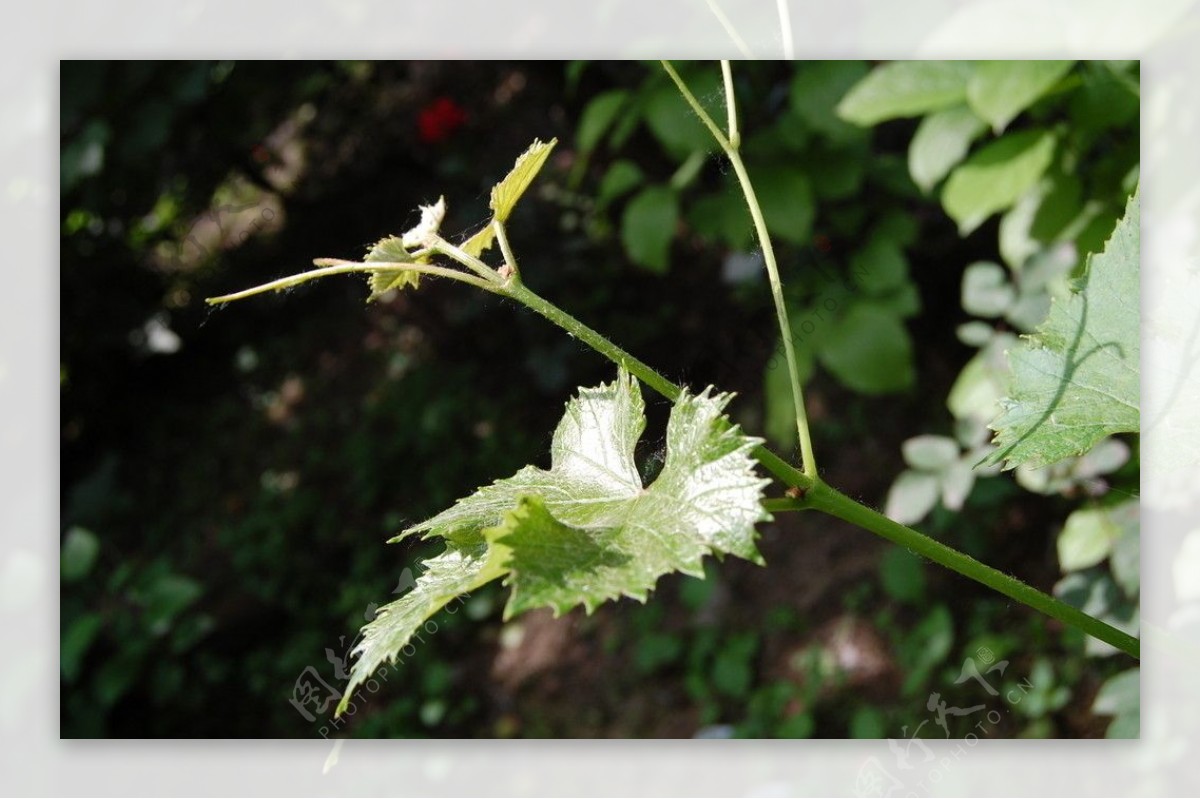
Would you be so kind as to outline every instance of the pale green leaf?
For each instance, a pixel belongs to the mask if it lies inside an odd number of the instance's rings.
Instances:
[[[861,126],[870,126],[892,118],[916,116],[959,104],[965,100],[967,83],[973,66],[968,62],[927,61],[896,61],[879,66],[854,86],[838,106],[837,112],[843,119]]]
[[[669,267],[670,247],[675,235],[675,229],[679,215],[679,203],[677,194],[667,186],[653,185],[645,188],[629,201],[624,210],[621,223],[621,238],[626,252],[632,261],[657,273],[665,273]]]
[[[494,213],[495,218],[502,222],[506,222],[516,204],[537,175],[557,143],[557,138],[544,143],[536,138],[533,143],[516,161],[512,169],[501,182],[494,186],[491,192],[490,206]]]
[[[885,505],[885,515],[897,522],[908,525],[916,523],[923,519],[936,504],[940,490],[940,482],[936,474],[907,470],[899,475],[889,490]]]
[[[1111,716],[1115,717],[1106,734],[1108,738],[1139,738],[1140,696],[1140,669],[1135,667],[1119,673],[1108,679],[1101,687],[1092,705],[1092,712],[1098,715]]]
[[[957,460],[940,474],[941,488],[941,498],[943,506],[950,510],[955,511],[961,510],[974,485],[976,473],[972,465],[978,458],[973,456]]]
[[[1074,61],[1023,60],[1019,61],[983,61],[978,63],[967,84],[967,99],[972,109],[998,132],[1004,129],[1011,120],[1045,94],[1072,68]]]
[[[1012,395],[1002,403],[1004,410],[992,424],[998,449],[988,458],[993,464],[1005,460],[1007,469],[1026,462],[1036,467],[1084,453],[1106,436],[1122,432],[1138,432],[1140,425],[1139,201],[1136,194],[1130,200],[1125,214],[1100,256],[1090,256],[1080,289],[1065,301],[1055,301],[1046,322],[1009,354],[1013,372]]]
[[[997,317],[1003,315],[1016,299],[1016,292],[1008,278],[1008,274],[1005,269],[992,262],[976,262],[969,265],[964,272],[961,295],[961,305],[966,312],[983,317]]]
[[[1139,503],[1134,500],[1126,503],[1118,509],[1114,509],[1113,513],[1122,527],[1122,534],[1117,538],[1110,556],[1110,567],[1116,582],[1130,599],[1137,599],[1140,589],[1140,530]]]
[[[968,235],[993,214],[1011,207],[1026,191],[1035,186],[1052,162],[1056,144],[1055,136],[1048,131],[1031,130],[1007,135],[991,143],[974,154],[952,172],[943,189],[942,204],[946,211],[957,223],[961,235]]]
[[[965,158],[972,142],[986,130],[986,124],[964,104],[930,114],[922,119],[910,144],[908,152],[908,167],[914,181],[922,190],[928,192]]]
[[[941,472],[951,466],[959,457],[960,449],[956,440],[947,437],[932,435],[920,435],[906,440],[902,445],[902,452],[905,462],[914,469],[931,472]]]
[[[1058,538],[1057,545],[1058,558],[1063,572],[1077,571],[1096,565],[1108,557],[1121,530],[1105,508],[1082,508],[1070,514]]]

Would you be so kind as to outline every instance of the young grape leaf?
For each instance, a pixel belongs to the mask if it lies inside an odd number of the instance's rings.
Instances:
[[[387,291],[394,289],[400,290],[410,285],[414,288],[419,287],[420,273],[413,271],[378,271],[370,274],[369,281],[371,292],[368,301],[376,300]],[[390,236],[380,240],[369,249],[365,262],[395,263],[412,263],[416,262],[404,246],[400,237]]]
[[[701,577],[703,556],[731,554],[761,563],[755,543],[755,523],[771,518],[760,506],[766,481],[756,475],[750,452],[761,440],[746,436],[722,414],[731,394],[683,394],[672,409],[667,428],[665,461],[657,480],[645,487],[634,462],[634,450],[646,424],[639,384],[622,369],[614,383],[583,389],[569,402],[552,440],[550,470],[527,466],[511,477],[482,488],[436,516],[401,533],[394,541],[418,533],[447,540],[447,551],[427,564],[428,569],[411,593],[387,606],[364,629],[346,696],[382,664],[393,659],[425,619],[456,596],[501,576],[512,590],[505,612],[506,618],[535,607],[548,606],[558,615],[581,603],[589,612],[607,600],[628,596],[644,601],[659,577],[675,570]]]
[[[402,237],[391,236],[382,239],[372,246],[364,260],[368,262],[389,263],[420,263],[427,259],[415,260],[410,251],[427,245],[429,239],[437,234],[446,210],[444,199],[440,197],[434,205],[420,207],[421,217],[417,225],[404,233]],[[370,295],[367,301],[373,301],[391,289],[401,290],[410,285],[415,289],[419,286],[420,273],[415,271],[375,271],[369,276]]]
[[[492,188],[490,202],[495,218],[502,222],[506,221],[519,199],[538,174],[557,142],[556,138],[547,143],[536,139],[533,143],[516,161],[513,168],[501,182]]]
[[[1139,323],[1139,199],[1136,192],[1101,254],[1089,257],[1080,289],[1064,302],[1055,301],[1044,324],[1009,354],[1013,371],[1012,396],[1002,402],[1003,410],[992,424],[997,448],[986,461],[992,464],[1005,461],[1007,469],[1027,462],[1034,467],[1050,464],[1069,456],[1083,454],[1107,435],[1140,430]]]
[[[493,218],[459,247],[471,256],[478,257],[491,246],[495,238],[495,230],[492,224],[493,219],[505,222],[522,195],[535,178],[557,143],[557,138],[545,143],[536,138],[529,148],[518,157],[513,167],[501,182],[492,187],[490,198],[490,207],[493,211]]]

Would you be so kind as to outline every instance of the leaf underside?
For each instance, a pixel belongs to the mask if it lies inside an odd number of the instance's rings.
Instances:
[[[755,544],[755,524],[770,518],[760,505],[767,481],[756,474],[750,453],[761,440],[746,436],[722,414],[732,395],[712,393],[711,387],[698,395],[683,394],[673,407],[667,426],[665,459],[659,477],[645,487],[633,460],[636,445],[646,425],[639,383],[622,369],[613,383],[582,389],[568,404],[553,437],[549,470],[527,465],[511,477],[485,486],[436,516],[401,533],[394,541],[416,534],[446,540],[446,552],[427,562],[414,590],[383,608],[365,628],[340,713],[353,691],[381,665],[394,660],[426,618],[456,597],[502,576],[511,593],[505,609],[506,619],[534,607],[551,607],[557,616],[581,604],[589,613],[605,601],[627,596],[644,602],[660,576],[675,571],[700,576],[703,556],[730,554],[762,563]]]
[[[1012,395],[1002,402],[1003,410],[992,424],[997,448],[987,459],[988,464],[1004,461],[1007,469],[1023,464],[1039,467],[1085,452],[1107,435],[1140,430],[1139,198],[1136,192],[1102,253],[1090,257],[1079,289],[1064,302],[1055,301],[1046,322],[1009,353],[1013,372]]]

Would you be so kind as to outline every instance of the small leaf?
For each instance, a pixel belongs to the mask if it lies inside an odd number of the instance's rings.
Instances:
[[[916,116],[958,104],[965,100],[967,83],[972,67],[970,63],[938,61],[894,61],[878,67],[855,85],[837,107],[837,112],[843,119],[861,126],[870,126],[892,118]]]
[[[1041,178],[1053,160],[1056,142],[1055,136],[1047,131],[1029,130],[1007,135],[993,142],[977,152],[952,172],[942,192],[942,203],[946,211],[958,224],[960,235],[965,236],[974,230],[990,216],[1011,206]]]
[[[640,185],[645,179],[643,171],[632,161],[622,159],[614,162],[606,171],[598,186],[596,200],[598,205],[604,206]]]
[[[1033,466],[1050,464],[1072,455],[1081,455],[1106,436],[1140,430],[1139,200],[1135,194],[1102,254],[1090,257],[1080,290],[1063,302],[1055,302],[1045,323],[1010,354],[1013,372],[1012,394],[992,424],[998,449],[989,459],[992,464],[1005,460],[1007,469],[1026,462]]]
[[[678,198],[675,192],[665,185],[647,186],[627,204],[622,216],[621,237],[627,254],[632,261],[662,275],[668,270],[670,249],[679,215]]]
[[[708,152],[713,150],[718,146],[712,135],[682,96],[672,81],[663,80],[645,96],[642,112],[646,125],[666,151],[681,161],[695,151]],[[694,70],[684,69],[681,74],[695,96],[713,119],[723,119],[725,114],[721,78],[715,69]]]
[[[864,62],[834,60],[805,62],[800,65],[790,87],[791,108],[812,129],[834,142],[843,143],[860,139],[863,135],[862,131],[838,117],[836,110],[837,102],[868,73],[868,67]]]
[[[902,453],[907,464],[915,469],[931,472],[942,472],[958,460],[960,452],[959,444],[954,439],[935,435],[921,435],[906,440],[902,445]]]
[[[910,525],[921,521],[937,503],[940,487],[937,475],[929,473],[906,470],[900,474],[889,490],[885,506],[885,515],[901,524]]]
[[[781,240],[795,244],[804,244],[809,238],[815,213],[815,206],[811,184],[803,171],[790,163],[758,163],[747,166],[769,233]],[[744,205],[741,210],[745,213]]]
[[[1119,715],[1137,710],[1140,705],[1140,670],[1135,667],[1115,675],[1106,681],[1097,694],[1092,706],[1092,712],[1101,715]]]
[[[941,500],[944,507],[949,510],[954,511],[961,510],[974,485],[976,473],[972,465],[979,458],[973,457],[958,460],[941,473]]]
[[[63,679],[68,683],[76,681],[85,657],[92,644],[103,627],[103,617],[98,613],[85,613],[72,621],[62,634],[60,645],[60,668]]]
[[[585,153],[592,151],[598,144],[628,100],[629,92],[620,88],[599,93],[590,100],[581,115],[576,131],[576,145],[579,150]]]
[[[908,155],[909,170],[915,183],[924,191],[928,192],[965,158],[973,141],[986,130],[986,123],[977,116],[966,106],[962,105],[936,112],[923,118],[909,146]]]
[[[901,602],[915,603],[923,598],[926,584],[924,570],[924,560],[910,551],[899,547],[890,547],[884,553],[879,562],[881,582],[886,594]]]
[[[983,61],[978,63],[968,82],[967,97],[971,107],[979,116],[988,121],[996,132],[1003,130],[1013,118],[1049,91],[1074,65],[1074,61],[1011,60],[1007,61]]]
[[[60,566],[61,579],[65,582],[76,581],[86,576],[94,566],[99,550],[99,541],[93,533],[81,527],[72,527],[68,531],[61,545]]]
[[[907,330],[897,317],[873,302],[855,302],[844,316],[832,324],[819,344],[818,357],[822,365],[849,388],[864,394],[881,394],[903,390],[911,386],[915,379],[912,357],[912,345]]]
[[[850,270],[865,293],[876,296],[887,294],[904,286],[908,281],[908,265],[902,249],[897,242],[878,234],[872,236],[865,245],[852,255],[850,261]]]
[[[1110,557],[1110,567],[1116,582],[1131,600],[1138,599],[1140,588],[1140,529],[1139,504],[1135,499],[1110,509],[1110,514],[1121,528],[1121,533],[1114,544]]]
[[[961,296],[961,303],[964,310],[974,315],[982,317],[1001,317],[1015,300],[1016,292],[1009,280],[1005,269],[992,262],[976,262],[969,265],[964,272]]]
[[[708,240],[721,242],[731,249],[738,251],[744,251],[750,248],[754,240],[753,228],[744,201],[730,189],[700,196],[690,203],[687,213],[688,224]]]
[[[533,143],[516,161],[513,168],[501,182],[492,188],[490,206],[494,213],[494,218],[502,222],[506,221],[518,201],[537,175],[557,143],[557,138],[545,143],[535,138]]]
[[[1078,571],[1095,565],[1103,561],[1110,553],[1114,542],[1120,533],[1120,528],[1112,522],[1106,510],[1102,508],[1084,508],[1071,513],[1057,541],[1058,558],[1063,572]]]

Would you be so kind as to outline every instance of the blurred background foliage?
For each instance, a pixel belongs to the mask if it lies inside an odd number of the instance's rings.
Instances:
[[[62,734],[66,737],[567,736],[962,737],[982,716],[935,714],[936,704],[1001,711],[990,737],[1137,735],[1137,670],[1075,633],[833,519],[791,513],[762,528],[767,571],[743,562],[709,564],[708,579],[665,578],[647,606],[627,601],[557,619],[536,612],[502,624],[495,586],[434,618],[434,628],[343,723],[330,719],[355,634],[377,605],[406,588],[429,544],[383,545],[394,531],[527,462],[545,464],[550,431],[573,387],[610,379],[609,365],[530,313],[437,280],[366,306],[362,280],[333,280],[211,311],[202,299],[300,271],[316,256],[358,257],[370,242],[414,225],[417,205],[447,197],[446,231],[467,231],[488,217],[487,192],[535,136],[561,143],[509,226],[528,283],[679,382],[738,391],[734,420],[792,452],[794,431],[765,276],[735,179],[656,63],[64,62],[61,77]],[[1137,63],[905,64],[759,62],[734,65],[746,160],[777,245],[825,478],[832,484],[1006,571],[1137,629],[1137,438],[1111,439],[1081,459],[1014,476],[976,469],[992,409],[1007,387],[1004,348],[1037,325],[1088,254],[1102,246],[1138,177]],[[679,64],[698,96],[724,119],[719,71],[714,64]],[[648,473],[660,462],[666,403],[653,401],[641,458]],[[985,678],[965,678],[968,658]]]

